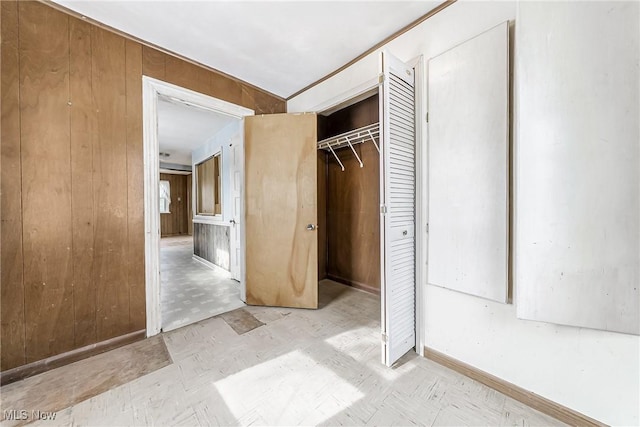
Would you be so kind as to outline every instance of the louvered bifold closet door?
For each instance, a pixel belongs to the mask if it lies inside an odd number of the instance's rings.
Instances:
[[[382,85],[381,110],[381,135],[383,135],[381,154],[381,202],[382,252],[383,256],[382,271],[382,296],[381,300],[382,320],[383,363],[390,366],[415,346],[415,206],[416,180],[415,157],[415,80],[413,68],[384,52],[383,57],[384,80]]]

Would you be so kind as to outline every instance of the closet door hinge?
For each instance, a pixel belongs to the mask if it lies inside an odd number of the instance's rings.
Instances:
[[[381,341],[385,344],[389,343],[388,342],[388,335],[386,333],[382,332],[381,335]]]
[[[380,213],[382,214],[386,214],[387,212],[387,206],[385,205],[381,205],[380,208]]]
[[[426,233],[429,233],[429,223],[426,223]]]
[[[426,121],[428,124],[429,120],[429,114],[427,111],[426,116]]]
[[[385,79],[385,77],[384,73],[380,73],[379,76],[378,81],[379,79],[379,84],[383,84]]]

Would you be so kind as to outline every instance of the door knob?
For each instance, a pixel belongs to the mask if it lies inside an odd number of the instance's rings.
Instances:
[[[308,231],[312,231],[316,229],[317,227],[316,225],[312,224],[308,224],[306,227],[306,228]]]

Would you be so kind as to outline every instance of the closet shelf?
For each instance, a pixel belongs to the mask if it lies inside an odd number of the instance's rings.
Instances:
[[[379,123],[375,123],[370,125],[369,125],[322,140],[318,142],[318,149],[326,150],[331,152],[338,162],[343,172],[345,170],[343,165],[334,150],[349,146],[362,168],[363,164],[353,146],[371,140],[379,153],[380,151],[379,145],[376,139],[377,137],[379,141]]]
[[[318,142],[318,149],[329,150],[329,147],[336,149],[342,148],[348,146],[350,141],[352,146],[354,145],[365,142],[372,139],[378,148],[377,143],[375,139],[379,137],[379,123],[374,123],[339,135],[328,138]]]

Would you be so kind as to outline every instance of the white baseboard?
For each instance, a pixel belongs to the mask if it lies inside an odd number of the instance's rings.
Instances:
[[[209,268],[213,270],[217,273],[225,276],[231,278],[231,272],[209,261],[194,254],[193,253],[192,257],[194,260],[199,262]]]

